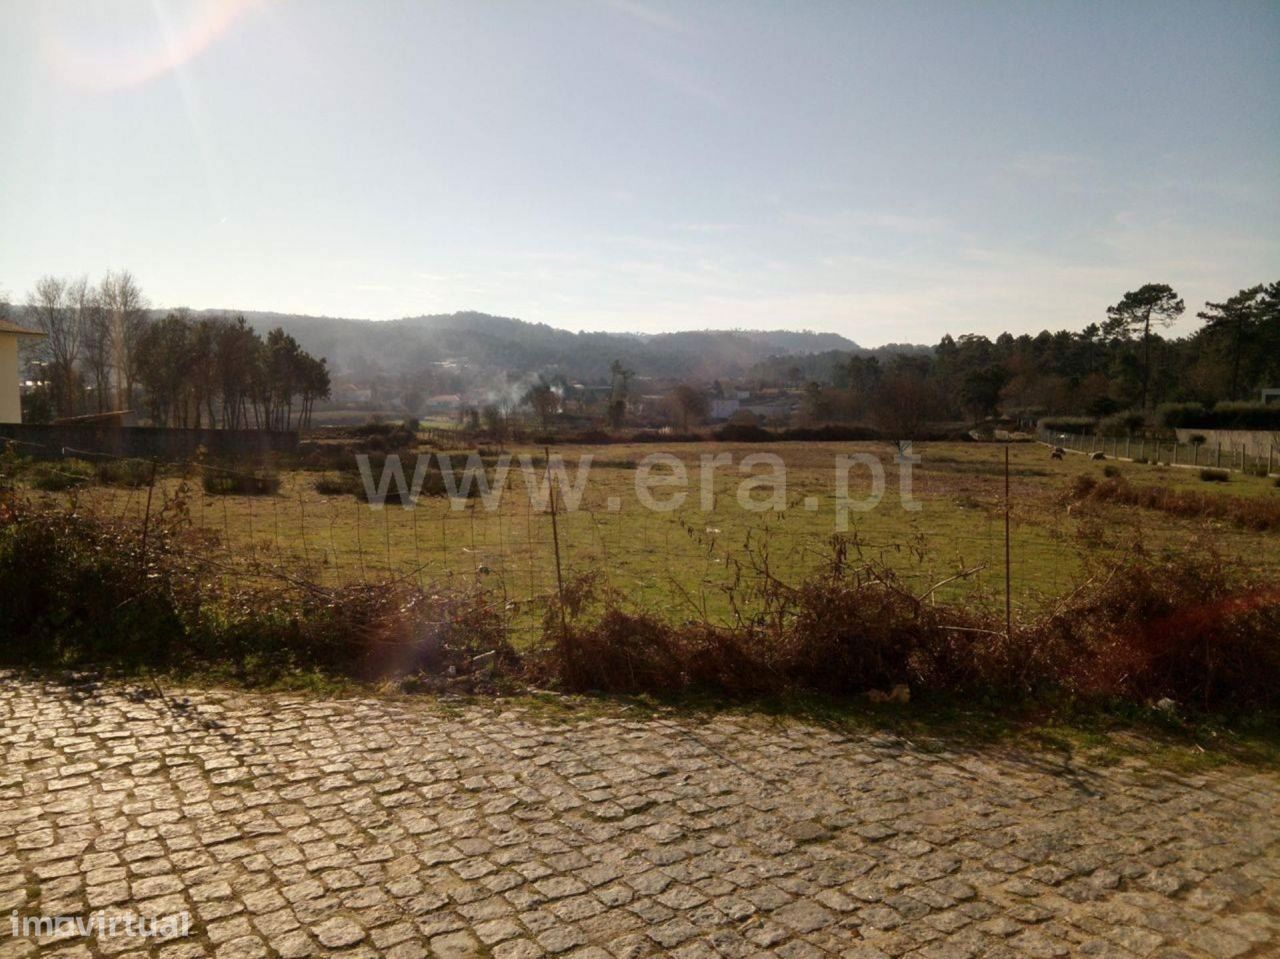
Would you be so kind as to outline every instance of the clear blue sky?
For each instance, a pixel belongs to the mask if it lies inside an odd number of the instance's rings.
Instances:
[[[869,345],[954,334],[1084,326],[1127,290],[1148,281],[1172,283],[1194,310],[1254,282],[1280,280],[1280,4],[1269,2],[858,2],[427,0],[231,0],[0,0],[0,288],[20,302],[40,274],[132,269],[154,305],[264,309],[379,318],[474,308],[569,328],[652,331],[694,327],[811,328],[841,332]]]

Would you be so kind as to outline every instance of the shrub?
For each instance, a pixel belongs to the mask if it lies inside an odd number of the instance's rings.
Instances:
[[[1230,475],[1228,471],[1220,469],[1208,468],[1200,469],[1199,476],[1202,481],[1207,482],[1225,483],[1229,481]]]
[[[713,431],[714,439],[724,442],[753,443],[772,442],[780,439],[778,434],[759,426],[744,424],[730,424]]]
[[[1098,480],[1094,476],[1087,474],[1080,474],[1073,478],[1070,483],[1068,489],[1070,498],[1082,498],[1088,495],[1098,487]]]
[[[267,496],[278,493],[281,481],[279,475],[270,471],[260,471],[252,473],[233,471],[207,465],[202,471],[202,487],[207,494],[216,495]]]
[[[310,442],[300,444],[297,464],[301,469],[324,471],[349,468],[354,461],[356,453],[355,449],[342,443],[323,443]]]
[[[328,588],[293,577],[274,583],[265,570],[252,570],[239,587],[225,586],[225,576],[212,576],[200,543],[161,514],[149,525],[145,548],[138,525],[129,526],[76,512],[32,507],[9,498],[0,502],[0,622],[4,623],[6,641],[0,645],[0,664],[204,669],[215,664],[230,665],[243,679],[271,681],[287,671],[302,669],[370,679],[424,670],[446,677],[479,675],[478,657],[486,656],[500,672],[514,673],[517,659],[507,643],[500,607],[476,592],[426,591],[404,581]]]
[[[330,496],[341,495],[357,495],[362,487],[358,477],[348,473],[339,474],[325,474],[316,478],[314,482],[314,489],[322,495]]]
[[[1151,701],[1166,697],[1186,705],[1215,709],[1265,707],[1280,704],[1280,589],[1251,579],[1226,566],[1208,549],[1194,548],[1155,558],[1135,554],[1076,594],[1070,604],[1038,627],[1042,644],[1075,650],[1070,669],[1059,681],[1081,693]]]
[[[1139,412],[1121,412],[1103,418],[1098,424],[1098,433],[1105,436],[1117,437],[1122,436],[1129,436],[1142,430],[1146,424],[1145,415]]]
[[[890,571],[878,567],[872,574],[820,574],[793,590],[774,585],[767,587],[764,602],[771,612],[727,628],[705,623],[675,623],[646,611],[629,609],[617,592],[596,589],[594,577],[579,578],[567,585],[564,624],[553,605],[543,626],[546,643],[532,664],[534,677],[574,690],[631,693],[707,689],[743,696],[800,689],[842,695],[907,684],[914,688],[956,691],[1019,682],[1005,643],[981,646],[974,637],[994,635],[982,616],[954,607],[926,603],[901,586]]]
[[[625,611],[611,605],[593,622],[576,624],[572,630],[561,633],[553,622],[547,627],[556,637],[550,662],[552,678],[566,688],[617,693],[659,692],[677,690],[688,684],[685,656],[680,646],[678,631],[669,623],[647,613]]]
[[[1092,417],[1066,416],[1043,417],[1038,424],[1041,429],[1054,432],[1073,433],[1093,433],[1097,427],[1098,421]]]
[[[1167,404],[1159,408],[1158,415],[1162,425],[1172,428],[1234,429],[1241,430],[1280,430],[1280,406],[1255,402],[1241,402],[1223,401],[1208,409],[1199,403]]]
[[[604,444],[612,442],[615,438],[606,431],[598,429],[588,429],[569,434],[560,438],[559,442],[574,444]]]
[[[881,440],[884,436],[880,431],[869,427],[856,425],[827,424],[819,427],[797,427],[785,429],[781,433],[781,438],[788,441],[848,442]]]
[[[1196,402],[1174,403],[1161,404],[1156,411],[1157,422],[1162,426],[1171,429],[1175,428],[1208,427],[1208,414],[1203,404]]]
[[[636,443],[676,443],[699,442],[705,440],[705,436],[695,433],[681,433],[674,431],[652,430],[640,430],[630,436],[627,442]]]
[[[398,429],[397,424],[376,419],[350,428],[347,432],[352,436],[360,437],[381,436],[387,436]]]
[[[1212,410],[1212,416],[1215,428],[1226,429],[1261,430],[1280,430],[1280,405],[1257,402],[1244,402],[1227,401],[1217,403]]]
[[[196,539],[163,511],[152,522],[146,544],[137,526],[22,502],[11,495],[0,500],[0,618],[6,632],[0,658],[5,664],[210,669],[224,664],[247,680],[270,680],[297,669],[370,679],[420,673],[427,683],[473,688],[518,675],[567,688],[643,693],[705,688],[742,696],[804,690],[846,695],[907,684],[913,692],[1024,696],[1042,691],[1146,701],[1169,697],[1188,707],[1253,709],[1280,706],[1280,587],[1224,563],[1199,545],[1156,558],[1134,549],[1120,561],[1098,570],[1051,614],[1005,635],[1003,621],[978,606],[932,602],[874,562],[848,562],[848,546],[835,548],[828,566],[793,588],[766,576],[747,579],[760,611],[726,626],[684,622],[630,606],[587,576],[566,583],[563,605],[549,604],[539,647],[523,658],[507,644],[504,605],[477,591],[426,590],[404,579],[331,588],[295,575],[274,579],[269,568],[250,566],[236,587]],[[1118,486],[1109,479],[1089,487],[1095,491]]]
[[[375,584],[353,584],[325,590],[309,583],[300,589],[271,585],[248,588],[228,596],[201,617],[192,644],[197,660],[234,663],[247,678],[269,679],[300,669],[370,680],[426,672],[442,682],[479,673],[476,658],[486,653],[503,672],[512,673],[518,659],[506,640],[504,624],[498,610],[477,592],[426,592],[412,583],[394,581]]]
[[[323,495],[352,495],[364,502],[369,501],[363,478],[353,455],[339,469],[329,471],[315,480],[314,489]],[[454,451],[439,454],[417,454],[432,460],[423,473],[423,481],[417,495],[429,497],[447,496],[449,492],[439,467],[437,456],[449,455],[457,486],[462,487],[463,474],[469,464],[470,451]],[[370,469],[376,490],[389,456],[382,454],[371,454],[368,459]],[[490,486],[496,482],[495,456],[484,455],[483,449],[479,455],[481,467]],[[405,484],[412,484],[418,463],[416,456],[400,457]],[[389,484],[385,504],[400,505],[402,500],[394,480]],[[479,484],[473,481],[467,489],[467,497],[474,499],[481,495]],[[535,467],[542,465],[541,455],[533,455],[530,460]]]
[[[796,590],[794,618],[780,638],[782,668],[796,686],[834,694],[857,693],[872,689],[885,690],[902,683],[918,689],[962,690],[979,681],[979,667],[972,655],[972,643],[959,636],[960,629],[983,629],[989,625],[957,608],[922,603],[909,591],[900,587],[889,571],[881,570],[869,578],[850,576],[811,579]],[[981,677],[982,684],[1004,685],[1009,676],[992,673]]]
[[[105,460],[98,463],[95,469],[95,477],[99,483],[105,485],[137,488],[149,485],[153,475],[153,464],[147,460],[137,459],[122,459],[120,460]]]
[[[0,646],[0,659],[10,663],[76,666],[91,663],[140,662],[163,667],[172,651],[181,647],[184,630],[174,599],[178,591],[162,562],[170,540],[158,526],[149,538],[147,557],[143,556],[139,529],[98,521],[69,510],[38,510],[20,503],[0,503],[0,616],[7,640]]]
[[[29,484],[35,489],[48,492],[61,492],[88,484],[92,476],[92,469],[86,464],[77,460],[61,460],[53,462],[42,462],[34,464],[27,473]]]

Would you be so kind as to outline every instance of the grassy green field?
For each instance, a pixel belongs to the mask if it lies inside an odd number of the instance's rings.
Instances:
[[[488,510],[476,500],[457,510],[443,497],[424,497],[413,510],[394,505],[376,511],[350,495],[326,496],[315,491],[316,472],[285,471],[278,496],[207,495],[196,477],[187,478],[185,499],[193,525],[213,531],[231,564],[254,560],[296,570],[306,567],[325,584],[395,575],[457,585],[479,583],[518,609],[556,589],[555,532],[565,578],[591,572],[638,604],[681,618],[727,618],[752,582],[768,576],[793,584],[830,560],[836,524],[835,460],[839,454],[869,453],[882,463],[887,483],[878,508],[848,514],[849,557],[883,561],[922,593],[941,583],[934,596],[1002,608],[1004,584],[1004,445],[918,443],[911,485],[919,510],[902,509],[896,450],[884,443],[781,443],[765,445],[695,444],[571,447],[560,450],[572,479],[581,456],[592,455],[593,463],[579,509],[559,514],[554,532],[550,512],[530,503],[523,477],[513,468],[499,509]],[[1203,483],[1195,470],[1111,461],[1097,463],[1077,453],[1055,462],[1039,444],[1010,445],[1011,579],[1014,607],[1026,615],[1044,607],[1078,583],[1089,557],[1135,547],[1216,548],[1226,556],[1280,573],[1280,532],[1249,532],[1233,525],[1106,503],[1072,503],[1064,496],[1073,478],[1085,473],[1102,479],[1106,466],[1137,484],[1172,486],[1225,496],[1280,497],[1273,480],[1234,474],[1228,484]],[[673,454],[688,470],[687,498],[678,509],[659,513],[643,507],[635,491],[637,463],[654,452]],[[762,452],[780,456],[786,471],[786,509],[751,512],[738,504],[744,456]],[[75,493],[83,506],[119,515],[142,516],[147,490],[92,486]],[[713,475],[714,505],[702,510],[700,458],[719,454],[733,457]],[[173,501],[185,479],[168,474],[159,481],[151,510]],[[856,467],[850,475],[850,498],[869,494],[869,471]],[[661,502],[675,490],[664,487],[652,491]]]

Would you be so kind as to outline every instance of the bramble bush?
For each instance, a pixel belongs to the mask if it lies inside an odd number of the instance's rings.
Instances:
[[[947,603],[914,589],[881,564],[850,554],[850,542],[835,538],[828,563],[798,585],[784,584],[761,565],[731,599],[738,615],[726,625],[680,619],[637,607],[592,576],[569,580],[562,601],[548,602],[540,641],[521,653],[507,642],[508,612],[501,600],[480,589],[429,589],[406,579],[325,587],[306,571],[258,566],[230,576],[208,534],[191,530],[181,493],[160,503],[146,527],[9,495],[0,496],[0,619],[6,634],[0,657],[5,665],[229,672],[247,682],[269,681],[306,671],[364,679],[410,676],[427,685],[483,691],[500,682],[532,681],[571,690],[647,693],[705,690],[741,697],[808,691],[845,696],[906,684],[914,693],[1022,699],[1046,695],[1150,702],[1167,697],[1187,707],[1213,710],[1280,707],[1280,588],[1226,562],[1198,543],[1163,556],[1132,548],[1117,561],[1099,562],[1057,608],[1006,633],[1003,619],[982,605]],[[1081,477],[1078,488],[1094,492],[1118,481]]]

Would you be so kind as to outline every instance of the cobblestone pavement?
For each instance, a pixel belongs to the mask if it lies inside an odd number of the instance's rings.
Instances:
[[[399,701],[318,701],[278,695],[196,692],[175,698],[136,687],[59,685],[0,677],[0,956],[302,957],[312,955],[414,957],[674,957],[1257,956],[1280,954],[1280,779],[1237,769],[1186,780],[1128,767],[1065,769],[1043,755],[978,748],[924,749],[889,735],[846,736],[825,729],[727,716],[701,721],[606,717],[559,724],[533,713]],[[162,941],[123,937],[14,937],[15,915],[191,915],[189,936]]]

